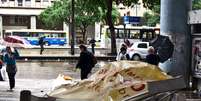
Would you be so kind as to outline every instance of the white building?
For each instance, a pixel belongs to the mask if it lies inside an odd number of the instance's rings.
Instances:
[[[40,15],[40,14],[44,9],[52,4],[54,0],[0,0],[0,35],[1,39],[3,37],[3,33],[5,30],[12,29],[43,29],[44,27],[40,21],[37,16]],[[119,9],[121,16],[122,16],[129,13],[130,16],[142,16],[144,12],[146,10],[142,5],[142,3],[141,3],[131,8]],[[96,40],[100,40],[101,37],[100,32],[101,34],[100,28],[101,30],[100,23],[97,23],[93,25],[95,26],[90,26],[87,31],[87,33],[93,34],[95,33],[95,35],[90,35],[88,34],[90,38],[91,37],[94,36]],[[64,30],[68,32],[69,30],[69,29],[66,24],[63,24],[59,30]],[[77,37],[80,37],[78,34]]]
[[[2,38],[3,34],[3,31],[9,29],[37,29],[42,27],[40,22],[39,22],[37,17],[46,7],[51,5],[52,1],[50,0],[1,0],[0,3],[0,35]]]

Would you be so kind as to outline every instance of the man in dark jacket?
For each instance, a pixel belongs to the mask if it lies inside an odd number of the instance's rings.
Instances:
[[[95,45],[96,40],[93,38],[89,41],[90,45],[91,43],[92,53],[95,54],[95,49],[96,43]]]
[[[160,62],[160,58],[155,52],[154,48],[152,47],[151,46],[148,50],[148,55],[146,57],[146,62],[150,64],[158,66],[159,62]]]
[[[40,37],[39,40],[39,42],[38,42],[40,46],[41,51],[40,49],[40,55],[42,55],[42,53],[44,50],[44,38],[46,37]]]
[[[86,46],[82,45],[79,46],[79,47],[81,51],[80,56],[78,62],[76,66],[76,68],[80,68],[81,70],[81,80],[86,79],[87,79],[88,74],[90,73],[93,67],[93,63],[92,56],[93,54],[88,51]]]

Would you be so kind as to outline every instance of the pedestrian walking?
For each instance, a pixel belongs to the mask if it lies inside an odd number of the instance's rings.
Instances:
[[[90,45],[91,43],[92,53],[95,54],[95,49],[96,43],[95,45],[96,40],[93,38],[89,41]]]
[[[6,70],[8,74],[10,89],[7,91],[13,91],[13,89],[15,86],[15,76],[17,71],[16,62],[16,58],[20,57],[19,56],[19,54],[16,48],[15,47],[13,51],[12,52],[11,47],[6,47],[6,50],[7,52],[4,57],[4,61],[6,64]]]
[[[81,51],[80,54],[80,56],[78,62],[76,66],[76,70],[78,67],[81,71],[80,70],[81,74],[81,80],[86,79],[87,79],[88,74],[90,73],[94,65],[93,58],[94,55],[90,52],[88,51],[86,46],[82,45],[79,46],[79,47]]]
[[[148,55],[146,57],[146,62],[150,64],[158,66],[159,62],[160,62],[160,58],[158,54],[157,56],[157,53],[156,53],[154,48],[152,47],[151,46],[148,50]]]
[[[118,61],[119,60],[129,60],[129,57],[126,55],[129,55],[125,53],[127,53],[127,46],[124,44],[122,44],[120,50],[120,51],[117,56],[116,60]]]
[[[127,47],[131,47],[133,44],[134,43],[130,43],[130,42],[127,38],[124,42]]]
[[[3,74],[1,73],[3,65],[3,55],[1,53],[0,58],[0,81],[4,81]]]
[[[42,36],[44,37],[40,37],[38,42],[40,46],[40,54],[41,56],[44,50],[44,38],[46,37]]]

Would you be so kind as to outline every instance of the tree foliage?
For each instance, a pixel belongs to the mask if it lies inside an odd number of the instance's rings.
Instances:
[[[111,15],[116,14],[116,12],[112,12],[113,10],[113,4],[117,4],[117,5],[121,3],[125,6],[131,7],[139,2],[139,0],[76,0],[76,8],[75,6],[76,12],[75,17],[76,25],[82,27],[86,24],[87,25],[91,24],[94,21],[99,21],[99,17],[103,19],[105,19],[105,21],[109,26],[109,27],[111,34],[111,52],[112,54],[116,54],[116,41],[114,27],[114,20],[116,18]],[[55,2],[52,7],[47,8],[40,16],[40,17],[45,23],[48,26],[54,27],[56,25],[63,22],[63,21],[68,22],[69,22],[69,18],[71,13],[70,8],[70,0],[61,0]],[[157,0],[142,0],[145,7],[151,9],[155,6],[154,5],[159,3],[159,1]],[[103,16],[100,15],[103,14]],[[101,11],[100,9],[101,7]]]
[[[119,5],[121,2],[124,6],[131,7],[138,3],[140,1],[138,0],[86,0],[91,2],[91,4],[95,4],[99,5],[102,9],[106,9],[107,11],[106,16],[106,20],[107,18],[106,22],[108,25],[110,30],[111,36],[111,52],[112,54],[116,54],[117,53],[116,48],[116,40],[114,28],[114,23],[112,19],[113,19],[112,16],[112,10],[113,4]],[[146,7],[150,9],[153,9],[154,5],[159,4],[160,4],[160,0],[142,0],[143,2],[144,7]]]
[[[150,26],[157,26],[155,25],[160,23],[160,5],[156,5],[152,8],[151,12],[145,12],[143,16],[143,23],[144,21],[143,25]]]
[[[86,35],[86,30],[89,25],[94,25],[96,21],[97,22],[102,21],[100,20],[105,21],[106,10],[100,7],[100,5],[100,4],[97,3],[99,6],[97,6],[94,4],[90,4],[90,1],[88,0],[76,0],[75,3],[75,21],[76,27],[80,30],[83,35],[83,41],[85,41]],[[58,0],[60,1],[55,1],[52,6],[49,7],[41,13],[39,18],[44,22],[47,27],[53,28],[57,26],[62,24],[63,22],[68,23],[70,23],[70,18],[72,13],[71,8],[71,0]],[[116,8],[113,8],[113,13],[114,11],[113,18],[115,22],[118,17],[119,17],[119,14]]]
[[[193,0],[192,3],[192,9],[194,10],[201,9],[201,0]]]

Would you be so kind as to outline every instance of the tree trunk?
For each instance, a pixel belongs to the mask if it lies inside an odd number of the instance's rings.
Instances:
[[[114,0],[106,0],[107,4],[107,15],[106,13],[107,19],[107,23],[109,26],[110,31],[111,35],[111,53],[112,55],[116,55],[117,54],[116,45],[116,37],[114,29],[114,26],[112,20],[112,1]]]
[[[85,27],[82,31],[83,39],[83,43],[86,44],[86,31]]]
[[[74,44],[75,46],[75,29],[74,28],[75,24],[74,19],[74,15],[75,11],[74,13],[75,10],[74,5],[75,1],[73,0],[72,1],[72,6],[71,11],[72,9],[71,22],[71,38],[72,36],[71,43],[71,55],[74,55],[75,54],[74,50],[75,52]]]

